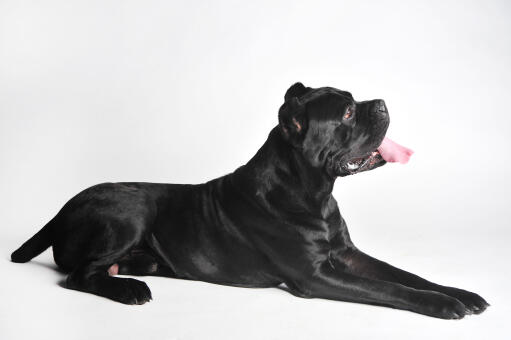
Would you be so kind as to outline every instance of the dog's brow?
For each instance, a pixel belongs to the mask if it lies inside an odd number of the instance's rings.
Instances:
[[[350,101],[354,101],[354,99],[351,93],[334,88],[330,87],[322,87],[309,92],[301,97],[302,101],[310,101],[320,97],[327,94],[332,94],[339,95],[349,100]]]

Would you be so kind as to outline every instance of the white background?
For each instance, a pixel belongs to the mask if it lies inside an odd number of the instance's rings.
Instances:
[[[509,333],[509,209],[510,173],[511,6],[505,1],[353,1],[288,1],[43,1],[0,0],[0,273],[0,339],[133,339],[226,339],[419,338],[500,338]],[[278,289],[246,289],[153,277],[143,278],[152,289],[154,301],[142,306],[125,306],[96,296],[63,289],[58,284],[65,276],[56,271],[49,251],[25,265],[9,263],[10,253],[48,221],[70,197],[87,186],[106,181],[135,181],[199,183],[230,172],[247,161],[258,150],[277,121],[277,112],[287,88],[298,80],[311,87],[330,86],[351,91],[358,100],[385,98],[392,121],[387,135],[417,152],[407,166],[390,164],[378,170],[339,180],[334,191],[356,244],[370,254],[439,283],[453,285],[479,293],[493,305],[484,314],[457,321],[446,321],[386,308],[333,301],[300,299]]]

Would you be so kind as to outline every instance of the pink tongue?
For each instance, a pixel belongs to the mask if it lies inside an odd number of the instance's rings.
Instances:
[[[388,138],[385,137],[383,141],[377,150],[381,155],[385,161],[390,162],[398,162],[403,164],[407,163],[413,152],[412,150],[398,144]]]

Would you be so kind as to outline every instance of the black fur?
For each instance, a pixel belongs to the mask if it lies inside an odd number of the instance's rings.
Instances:
[[[489,304],[478,295],[467,291],[435,284],[366,255],[354,246],[335,200],[331,194],[336,178],[375,168],[386,163],[381,157],[354,172],[345,166],[353,158],[370,157],[384,137],[389,123],[389,115],[382,100],[355,102],[350,93],[327,87],[312,89],[297,83],[288,90],[279,113],[279,125],[272,130],[266,142],[249,162],[232,173],[200,185],[137,183],[105,183],[88,188],[71,199],[46,226],[12,255],[13,262],[26,262],[51,245],[57,265],[69,273],[66,286],[129,304],[141,304],[151,299],[151,292],[145,283],[137,280],[110,276],[108,270],[113,265],[118,265],[118,273],[137,275],[158,275],[247,287],[275,287],[283,283],[297,296],[323,298],[381,305],[408,310],[440,318],[457,319],[471,313],[481,313]],[[345,115],[348,106],[353,116]]]

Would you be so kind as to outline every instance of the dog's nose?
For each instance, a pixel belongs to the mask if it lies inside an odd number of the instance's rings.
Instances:
[[[384,100],[378,99],[377,101],[376,99],[373,108],[374,112],[377,113],[387,113],[387,108],[385,104]]]

